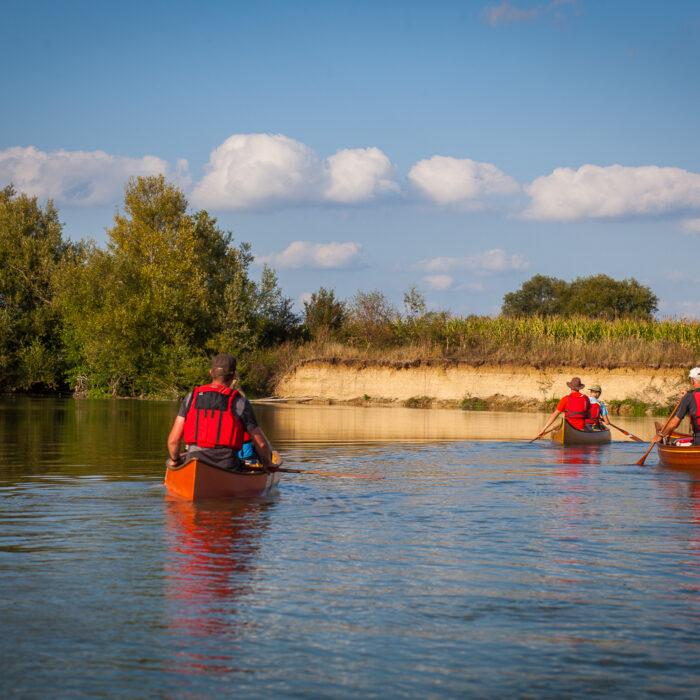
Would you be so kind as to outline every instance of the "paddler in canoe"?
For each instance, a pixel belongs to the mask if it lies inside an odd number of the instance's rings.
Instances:
[[[594,383],[589,390],[590,413],[590,417],[585,419],[586,427],[590,429],[594,429],[601,430],[605,429],[605,424],[609,427],[610,423],[607,409],[604,403],[600,400],[602,389],[600,385]]]
[[[537,437],[541,437],[562,413],[571,426],[581,431],[585,431],[585,419],[590,418],[591,410],[591,404],[589,398],[580,391],[586,387],[581,382],[580,377],[574,377],[571,381],[566,383],[571,390],[569,394],[561,398],[551,415]]]
[[[691,383],[691,391],[683,392],[679,403],[664,427],[658,431],[652,443],[658,443],[665,438],[672,435],[682,420],[688,415],[692,432],[692,440],[683,438],[677,442],[681,442],[695,446],[700,446],[700,367],[696,367],[690,370],[688,377]]]
[[[232,388],[236,371],[236,360],[232,355],[220,354],[213,358],[210,371],[212,382],[206,385],[198,386],[185,397],[173,424],[167,443],[169,452],[168,467],[175,467],[192,458],[198,458],[214,466],[231,471],[241,470],[241,460],[239,454],[244,442],[244,436],[252,442],[262,467],[266,471],[273,471],[272,450],[269,441],[258,424],[250,402],[241,394]],[[188,447],[184,456],[179,453],[183,439]]]

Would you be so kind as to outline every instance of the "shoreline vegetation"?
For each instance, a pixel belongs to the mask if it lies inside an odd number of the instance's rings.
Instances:
[[[264,265],[258,281],[251,277],[251,244],[238,243],[205,211],[191,212],[183,193],[162,176],[133,178],[126,184],[123,210],[117,212],[104,247],[89,239],[77,242],[64,241],[58,211],[50,200],[44,206],[10,186],[0,190],[0,393],[69,394],[76,397],[178,399],[205,376],[210,356],[223,351],[238,357],[242,388],[251,398],[276,396],[281,383],[305,364],[319,362],[338,367],[440,368],[463,364],[472,367],[527,367],[537,371],[556,369],[593,376],[597,370],[681,371],[698,364],[700,356],[700,321],[684,319],[655,319],[656,296],[633,279],[619,282],[602,275],[567,282],[537,275],[505,299],[501,316],[456,316],[447,311],[429,311],[424,297],[414,285],[404,295],[401,311],[379,291],[358,291],[350,300],[338,300],[333,290],[318,288],[298,315],[280,288],[274,271]],[[417,389],[412,396],[387,401],[392,405],[461,407],[470,410],[504,409],[547,410],[564,387],[552,387],[551,395],[507,398],[507,391],[464,394],[446,400]],[[667,397],[616,396],[606,402],[613,414],[632,415],[668,411]],[[343,395],[342,400],[359,405],[388,402],[367,393]]]

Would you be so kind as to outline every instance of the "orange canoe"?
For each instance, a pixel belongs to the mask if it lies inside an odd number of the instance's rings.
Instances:
[[[169,493],[190,500],[206,498],[224,498],[262,496],[267,494],[278,484],[280,477],[280,472],[267,473],[259,471],[243,472],[232,472],[209,464],[199,459],[193,458],[175,467],[167,467],[165,481],[166,488]]]

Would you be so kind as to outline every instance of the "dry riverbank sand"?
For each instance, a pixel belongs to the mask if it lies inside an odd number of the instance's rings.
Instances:
[[[412,398],[426,397],[439,405],[456,404],[466,398],[478,398],[493,406],[516,402],[534,408],[541,407],[542,402],[568,393],[566,382],[578,375],[585,385],[600,384],[603,389],[603,401],[631,399],[651,404],[667,404],[678,398],[681,391],[688,388],[687,369],[648,369],[634,368],[600,369],[570,367],[539,369],[523,366],[474,366],[460,362],[391,364],[362,361],[318,361],[302,362],[282,378],[277,387],[277,397],[290,399],[308,397],[326,401],[340,402],[366,400],[381,402],[404,402]]]

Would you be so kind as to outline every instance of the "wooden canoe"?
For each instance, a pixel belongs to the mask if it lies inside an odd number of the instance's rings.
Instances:
[[[672,444],[668,444],[657,443],[658,456],[661,464],[666,467],[688,471],[696,471],[700,472],[700,446],[677,446]],[[693,435],[674,430],[670,433],[671,438],[688,438]],[[657,434],[663,427],[661,423],[654,422]]]
[[[592,445],[609,443],[611,439],[611,433],[609,429],[598,431],[587,431],[574,428],[565,418],[561,423],[560,427],[552,433],[551,438],[553,442],[565,445]]]
[[[658,455],[661,464],[666,467],[688,471],[696,471],[700,472],[700,446],[688,446],[684,447],[657,443]]]
[[[229,498],[262,496],[267,494],[278,484],[280,477],[280,472],[267,473],[259,471],[241,472],[233,472],[207,463],[199,459],[193,458],[175,467],[167,467],[164,485],[169,493],[189,500],[209,498]]]

